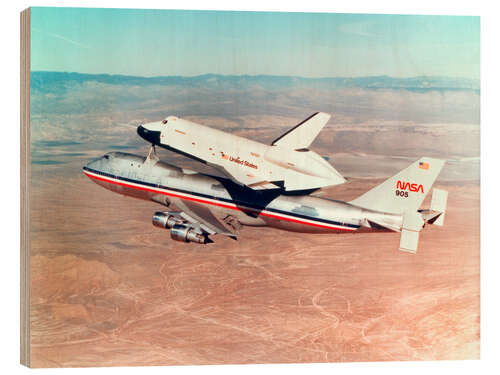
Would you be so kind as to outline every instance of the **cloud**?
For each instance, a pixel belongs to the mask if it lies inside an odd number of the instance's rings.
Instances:
[[[90,48],[89,46],[73,40],[58,34],[47,32],[36,28],[32,28],[32,31],[35,31],[47,36],[59,39],[71,44],[78,46],[82,48]]]

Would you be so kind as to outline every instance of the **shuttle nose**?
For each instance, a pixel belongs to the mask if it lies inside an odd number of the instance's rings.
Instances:
[[[160,143],[160,139],[161,131],[152,130],[148,129],[142,125],[138,125],[137,131],[138,135],[147,141],[153,144],[158,144]]]

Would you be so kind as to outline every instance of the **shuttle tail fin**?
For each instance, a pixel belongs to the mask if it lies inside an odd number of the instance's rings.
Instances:
[[[300,123],[282,135],[272,142],[272,146],[280,146],[295,150],[299,149],[308,148],[332,116],[326,113],[317,112]]]

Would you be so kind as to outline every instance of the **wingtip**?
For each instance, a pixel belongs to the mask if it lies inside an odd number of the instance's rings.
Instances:
[[[314,115],[318,115],[328,118],[328,119],[331,118],[331,114],[324,112],[318,112]]]

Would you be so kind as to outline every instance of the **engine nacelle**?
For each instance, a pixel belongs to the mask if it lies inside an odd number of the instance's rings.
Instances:
[[[173,226],[177,224],[181,224],[183,222],[181,218],[175,216],[164,212],[157,212],[153,215],[152,220],[152,224],[157,227],[165,229],[169,229],[173,227]]]
[[[174,240],[184,242],[193,242],[197,243],[204,244],[209,242],[208,237],[204,235],[196,232],[192,227],[182,224],[175,224],[171,230],[171,238]]]

